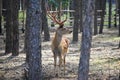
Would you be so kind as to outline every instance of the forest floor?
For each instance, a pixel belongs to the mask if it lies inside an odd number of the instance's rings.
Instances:
[[[115,29],[104,29],[104,33],[99,35],[93,36],[91,52],[90,61],[90,65],[89,80],[120,80],[120,49],[118,49],[118,45],[119,41],[117,39],[116,40],[118,31]],[[69,51],[66,57],[66,71],[64,76],[63,73],[63,69],[60,70],[60,73],[58,77],[55,77],[54,72],[53,59],[53,55],[50,47],[51,41],[45,42],[46,41],[42,41],[42,63],[43,75],[44,79],[42,80],[77,80],[77,75],[79,62],[80,54],[81,37],[81,33],[79,33],[79,41],[76,43],[72,43],[72,34],[65,35],[71,42],[69,46]],[[24,33],[23,35],[20,31],[20,52],[19,56],[11,56],[11,54],[5,55],[3,55],[5,50],[5,44],[4,42],[5,36],[0,35],[0,80],[26,80],[24,75],[25,63],[25,58],[26,56],[24,52],[23,53],[24,41]],[[53,27],[50,32],[51,37],[52,37],[54,33],[51,31],[55,31],[53,29]],[[43,34],[42,37],[43,39]]]

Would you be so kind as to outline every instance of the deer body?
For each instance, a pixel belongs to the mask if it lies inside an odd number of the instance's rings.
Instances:
[[[65,64],[66,60],[65,60],[68,49],[69,44],[69,40],[68,39],[63,37],[65,33],[66,34],[70,34],[72,31],[68,29],[63,27],[64,26],[64,22],[68,19],[67,18],[63,21],[60,21],[56,19],[56,14],[54,13],[48,13],[48,15],[50,18],[51,19],[60,26],[56,29],[56,30],[54,38],[53,38],[51,46],[54,58],[54,66],[56,69],[57,63],[57,57],[59,60],[59,64],[58,64],[60,69],[61,65],[62,67],[62,63],[64,67],[64,75],[65,73]]]
[[[57,63],[56,65],[57,61],[57,56],[59,60],[59,67],[61,67],[63,63],[64,69],[64,74],[65,72],[65,61],[67,60],[65,60],[68,49],[69,44],[69,40],[68,39],[63,37],[64,34],[68,34],[72,32],[72,31],[69,30],[65,28],[58,28],[56,31],[55,36],[52,41],[52,46],[51,44],[53,54],[54,56],[54,65],[56,69],[56,67]]]

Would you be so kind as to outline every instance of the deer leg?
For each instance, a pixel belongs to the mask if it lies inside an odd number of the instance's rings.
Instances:
[[[62,57],[60,55],[59,57],[59,67],[61,67],[62,61]]]
[[[56,71],[56,65],[57,57],[54,53],[54,74],[57,74],[55,73]]]
[[[65,64],[66,60],[65,56],[66,58],[65,54],[63,59],[64,61],[64,76],[65,74],[65,69],[66,71]]]
[[[63,56],[59,55],[59,63],[58,74],[59,76],[60,72],[62,63],[62,57]]]
[[[54,66],[56,69],[56,62],[57,58],[54,54]]]
[[[52,53],[53,51],[54,63],[54,67],[56,67],[57,56],[56,55],[55,51],[53,49]]]

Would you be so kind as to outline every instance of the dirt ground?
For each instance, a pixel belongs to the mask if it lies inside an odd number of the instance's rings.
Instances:
[[[117,33],[118,31],[114,29],[115,30],[109,30],[105,29],[103,34],[98,34],[100,35],[93,36],[91,52],[90,63],[90,67],[89,80],[120,80],[120,49],[117,48],[118,46],[119,41],[115,39],[117,37]],[[58,77],[55,77],[54,72],[53,59],[53,55],[50,47],[51,41],[45,42],[44,40],[42,43],[42,63],[43,75],[44,79],[42,80],[77,80],[77,76],[78,68],[80,53],[81,37],[81,33],[79,33],[79,41],[76,43],[72,43],[72,34],[66,35],[66,36],[71,42],[69,46],[69,51],[66,58],[66,71],[64,76],[63,73],[63,68],[61,68],[60,73]],[[23,52],[24,42],[24,33],[23,35],[20,31],[20,55],[15,57],[10,54],[8,55],[4,55],[5,45],[4,41],[5,37],[6,36],[0,35],[0,80],[26,80],[24,75],[25,61],[25,53]],[[53,32],[49,32],[51,33],[51,35],[52,37],[54,33]],[[54,31],[52,28],[51,31]],[[43,39],[43,34],[42,37]]]

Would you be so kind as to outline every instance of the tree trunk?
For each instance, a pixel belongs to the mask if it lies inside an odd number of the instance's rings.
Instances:
[[[2,34],[2,0],[0,0],[0,34]]]
[[[83,12],[83,7],[82,9],[83,4],[82,6],[83,1],[82,0],[78,1],[80,2],[80,14],[79,12],[80,16],[80,32],[84,31],[83,30],[83,14],[82,16]]]
[[[71,0],[69,4],[71,4],[69,6],[69,10],[74,10],[74,2],[75,1]],[[73,20],[73,12],[70,11],[69,14],[69,19],[72,20]],[[68,21],[70,22],[70,26],[73,26],[73,22],[72,21]]]
[[[19,53],[19,32],[18,25],[19,27],[18,20],[18,16],[19,12],[18,14],[19,8],[19,4],[20,4],[19,0],[13,0],[12,7],[13,11],[12,9],[12,14],[13,26],[12,24],[13,28],[13,43],[12,54],[13,56],[17,56]]]
[[[80,13],[79,8],[79,3],[78,5],[79,1],[80,0],[74,0],[74,11],[75,9],[74,16],[74,20],[73,33],[73,42],[77,42],[78,40],[78,34],[79,24],[79,19],[80,21],[79,17],[80,19],[79,11]]]
[[[60,22],[61,20],[61,14],[62,4],[61,0],[58,0],[58,18]]]
[[[120,0],[117,0],[118,4],[118,8],[119,20],[119,28],[118,26],[119,30],[118,28],[119,32],[118,35],[120,38]],[[118,48],[120,48],[120,42],[119,40]]]
[[[2,15],[4,18],[3,17],[4,23],[5,21],[6,23],[6,17],[7,13],[6,15],[7,4],[7,0],[2,0]],[[6,26],[5,23],[3,25],[5,29]]]
[[[104,18],[106,5],[106,0],[102,1],[101,2],[101,9],[102,11],[100,15],[101,15],[101,19],[100,24],[99,34],[102,34],[103,32],[104,22]]]
[[[48,26],[46,14],[45,1],[46,0],[42,0],[42,5],[41,3],[42,7],[42,26],[44,33],[44,39],[45,41],[49,41],[50,39],[49,29]]]
[[[10,0],[11,1],[6,1],[6,15],[5,16],[6,20],[5,18],[6,22],[5,26],[6,30],[6,41],[5,50],[5,54],[8,54],[12,52],[12,23],[13,25],[12,18],[12,8],[11,10],[12,1]]]
[[[27,52],[28,48],[27,50],[27,46],[29,46],[28,42],[27,44],[28,35],[28,31],[29,27],[26,26],[28,26],[27,23],[27,19],[26,21],[25,32],[25,36],[24,47],[24,51],[26,54],[26,63],[30,62],[29,61],[29,54]],[[27,18],[27,14],[28,14],[26,10],[26,20]]]
[[[114,20],[114,27],[117,28],[117,11],[118,5],[117,0],[115,0],[115,5],[116,3],[115,7]]]
[[[23,34],[25,31],[25,18],[26,6],[26,0],[21,0],[20,5],[21,3],[22,16],[23,14],[22,21],[22,27],[21,30]]]
[[[42,65],[41,61],[42,63],[41,58],[41,38],[40,34],[41,36],[42,21],[41,22],[42,18],[41,3],[42,0],[27,0],[27,11],[26,24],[27,38],[26,36],[27,40],[26,38],[27,42],[27,47],[26,51],[29,56],[28,67],[29,67],[28,70],[28,79],[31,80],[42,80]]]
[[[74,1],[72,0],[69,2],[69,10],[74,10]],[[71,17],[74,15],[70,14],[70,18]]]
[[[88,80],[89,66],[90,52],[92,37],[92,28],[91,27],[93,19],[94,7],[94,0],[86,0],[85,5],[85,19],[83,23],[84,29],[83,27],[82,39],[81,50],[81,54],[79,62],[81,63],[79,63],[78,76],[78,80]]]
[[[98,4],[97,6],[98,0],[95,0],[95,4],[94,17],[94,35],[97,35],[98,34],[98,30],[97,19],[97,8]]]
[[[108,0],[109,2],[109,11],[108,24],[108,28],[111,28],[111,20],[112,8],[112,0]]]
[[[120,42],[119,40],[118,48],[120,48]]]
[[[119,32],[118,36],[120,37],[120,0],[118,0],[118,7],[119,19]]]

